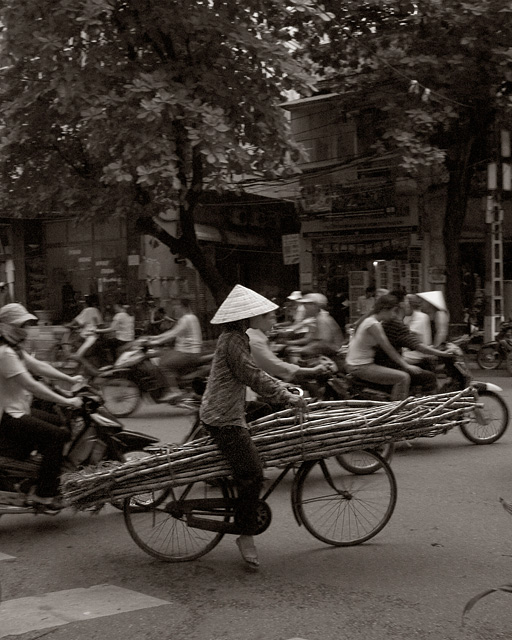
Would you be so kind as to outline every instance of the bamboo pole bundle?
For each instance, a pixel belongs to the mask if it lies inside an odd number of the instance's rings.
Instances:
[[[444,433],[468,420],[470,412],[476,407],[473,391],[468,389],[461,391],[405,400],[398,402],[380,402],[347,400],[314,402],[302,414],[290,408],[250,422],[249,429],[265,466],[277,466],[336,455],[366,448],[377,447],[386,443],[419,437],[432,437]],[[230,474],[229,466],[210,438],[206,437],[181,445],[164,445],[146,457],[121,463],[110,463],[68,474],[62,481],[63,497],[76,508],[85,508],[136,495],[202,480],[224,477]]]

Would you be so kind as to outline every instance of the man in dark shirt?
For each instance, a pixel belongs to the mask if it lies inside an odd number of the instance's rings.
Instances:
[[[398,316],[382,322],[382,326],[387,337],[394,348],[400,352],[402,348],[419,351],[425,354],[425,362],[422,366],[428,366],[428,356],[433,356],[441,358],[446,358],[448,354],[439,350],[422,343],[418,336],[409,330],[409,328],[403,323],[400,312]],[[411,386],[420,386],[425,394],[435,393],[437,390],[437,380],[434,372],[422,368],[421,373],[411,374]],[[375,358],[375,363],[388,367],[397,367],[382,351],[377,351]],[[396,290],[391,293],[399,300],[399,308],[403,303],[404,295]]]

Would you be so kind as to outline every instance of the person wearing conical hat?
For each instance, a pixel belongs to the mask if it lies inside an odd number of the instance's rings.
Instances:
[[[422,300],[424,304],[426,313],[430,316],[432,323],[433,346],[438,347],[447,340],[449,327],[449,314],[443,292],[438,290],[434,291],[423,292],[417,294]]]
[[[271,404],[298,405],[303,403],[302,399],[288,391],[284,383],[272,377],[257,367],[250,354],[249,339],[245,332],[249,326],[249,319],[276,309],[277,305],[256,292],[241,285],[237,284],[220,306],[212,320],[212,324],[223,325],[223,330],[218,339],[210,373],[200,408],[200,419],[203,424],[231,465],[238,492],[236,520],[241,532],[237,545],[244,560],[250,568],[257,569],[259,562],[252,535],[257,529],[257,504],[263,481],[263,467],[257,449],[250,436],[245,419],[245,398],[247,385]]]

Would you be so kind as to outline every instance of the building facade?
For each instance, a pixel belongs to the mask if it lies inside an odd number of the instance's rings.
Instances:
[[[349,299],[351,320],[359,316],[357,300],[369,285],[390,290],[400,287],[409,292],[443,289],[447,276],[444,261],[443,225],[446,203],[445,188],[428,189],[399,172],[396,156],[376,153],[375,109],[370,107],[347,112],[339,95],[331,93],[291,101],[282,106],[289,111],[293,135],[306,149],[309,158],[302,165],[298,202],[301,223],[300,242],[300,283],[302,290],[318,290],[326,293],[331,301],[340,295]],[[477,290],[484,288],[488,272],[486,253],[489,231],[485,216],[486,199],[485,178],[477,174],[461,239],[462,268],[468,289],[467,296],[468,306]],[[512,275],[512,228],[509,202],[504,202],[503,244],[505,291]],[[505,297],[505,307],[512,313],[512,281],[510,291]]]

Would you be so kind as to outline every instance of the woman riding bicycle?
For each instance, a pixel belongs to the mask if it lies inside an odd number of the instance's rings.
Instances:
[[[204,426],[231,465],[238,492],[236,520],[242,533],[236,542],[243,558],[250,568],[257,569],[259,563],[252,535],[257,529],[257,509],[260,490],[263,482],[263,468],[258,451],[251,438],[246,424],[245,413],[246,385],[271,402],[293,405],[303,404],[302,398],[289,392],[284,384],[259,369],[251,357],[248,338],[245,332],[249,325],[248,319],[276,309],[277,305],[250,289],[236,285],[217,311],[210,323],[223,325],[224,329],[218,339],[210,374],[200,409],[200,418]]]

